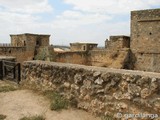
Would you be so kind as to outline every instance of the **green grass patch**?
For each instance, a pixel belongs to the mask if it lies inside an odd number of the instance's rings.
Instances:
[[[8,86],[0,86],[0,92],[7,92],[16,90],[18,89],[13,86],[6,85]]]
[[[45,118],[44,117],[40,115],[35,115],[37,116],[27,116],[26,118],[26,116],[18,120],[45,120]]]
[[[7,115],[4,115],[0,114],[0,120],[5,120],[6,116]]]
[[[67,100],[62,96],[58,93],[51,90],[47,91],[46,90],[43,94],[48,98],[49,98],[51,102],[50,107],[51,110],[56,110],[67,109],[69,104],[68,100]]]
[[[114,120],[113,117],[114,116],[103,116],[102,115],[101,120]]]

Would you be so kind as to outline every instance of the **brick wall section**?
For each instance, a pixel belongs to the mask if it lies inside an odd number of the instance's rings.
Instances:
[[[72,101],[73,100],[78,102],[77,107],[96,114],[101,115],[106,115],[113,116],[116,120],[118,111],[123,114],[128,113],[133,114],[144,113],[148,113],[156,115],[154,116],[160,115],[160,74],[156,73],[126,70],[111,69],[107,68],[96,67],[92,67],[80,65],[68,64],[48,62],[38,61],[29,61],[23,63],[23,67],[22,74],[23,78],[22,83],[31,87],[34,83],[37,87],[35,88],[46,89],[52,89],[56,91],[65,96],[68,100]]]

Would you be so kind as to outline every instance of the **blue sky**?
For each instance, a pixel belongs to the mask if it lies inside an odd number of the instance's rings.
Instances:
[[[130,35],[130,11],[136,10],[149,9],[160,8],[160,0],[24,0],[26,1],[18,0],[0,0],[0,43],[10,43],[10,38],[9,34],[35,33],[36,34],[50,34],[51,36],[50,40],[50,44],[61,45],[68,45],[73,42],[92,42],[97,43],[101,46],[104,46],[104,41],[112,35]]]

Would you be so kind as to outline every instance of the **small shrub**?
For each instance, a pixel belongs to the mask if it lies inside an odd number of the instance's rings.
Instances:
[[[0,114],[0,120],[5,120],[6,116],[7,115],[4,115]]]
[[[51,102],[50,109],[53,110],[57,110],[66,109],[68,107],[68,103],[66,99],[62,97],[58,98],[56,98]]]
[[[105,116],[101,117],[101,120],[114,120],[113,117],[114,116]]]
[[[40,115],[35,115],[37,116],[32,116],[26,117],[26,116],[18,120],[45,120],[45,118],[44,117]]]
[[[68,103],[69,103],[64,97],[59,94],[55,92],[50,90],[51,91],[45,91],[43,94],[50,99],[51,102],[50,107],[51,110],[57,110],[66,109],[68,107]]]
[[[13,86],[0,86],[0,92],[7,92],[16,90],[18,89]]]

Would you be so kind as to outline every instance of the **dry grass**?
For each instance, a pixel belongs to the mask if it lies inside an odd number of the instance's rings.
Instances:
[[[57,93],[51,90],[50,90],[43,92],[43,95],[47,97],[47,99],[48,97],[51,103],[50,106],[51,111],[52,110],[59,110],[68,108],[69,103],[68,100],[67,101],[64,97]]]
[[[4,80],[6,81],[1,81],[0,79],[0,92],[6,92],[13,91],[18,89],[18,85],[17,87],[16,84],[12,82],[8,81]]]
[[[6,116],[7,115],[4,115],[0,114],[0,120],[5,120]]]
[[[18,120],[45,120],[45,118],[44,117],[40,115],[35,115],[37,116],[26,116]]]

